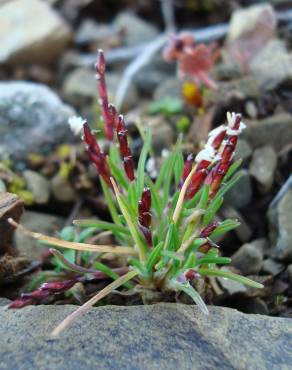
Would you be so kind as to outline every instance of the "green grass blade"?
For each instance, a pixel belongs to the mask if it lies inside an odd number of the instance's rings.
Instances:
[[[191,297],[205,315],[208,315],[209,313],[208,309],[206,305],[198,292],[188,283],[182,284],[183,283],[174,282],[173,287],[174,285],[175,290],[184,292],[186,294]]]
[[[145,262],[146,258],[145,254],[147,250],[147,247],[141,238],[139,233],[133,220],[134,220],[131,216],[129,212],[129,207],[124,199],[120,193],[118,188],[115,182],[113,180],[113,184],[118,204],[129,228],[131,234],[134,242],[138,249],[139,257],[141,262]]]
[[[134,258],[130,258],[128,261],[129,265],[133,266],[134,267],[138,270],[141,275],[145,277],[148,276],[148,272],[144,264],[139,261],[139,260]]]
[[[149,273],[150,272],[151,272],[156,263],[158,262],[161,252],[164,243],[161,241],[160,243],[153,248],[147,260],[146,267]]]
[[[116,225],[121,225],[121,223],[116,207],[112,196],[111,191],[108,186],[100,176],[100,180],[102,188],[105,198],[109,211],[111,215],[112,219]]]
[[[265,287],[261,284],[243,276],[227,271],[215,269],[200,269],[199,268],[198,273],[203,276],[214,276],[226,278],[230,279],[251,287],[256,288],[261,288]]]
[[[138,205],[137,190],[135,182],[132,181],[131,183],[127,185],[128,192],[128,196],[127,198],[128,202],[131,206],[136,215],[137,213]]]
[[[235,173],[242,163],[242,159],[239,159],[231,165],[228,170],[224,178],[223,177],[223,182],[227,182],[233,175]]]
[[[222,197],[217,197],[211,202],[206,211],[203,218],[203,226],[207,226],[213,219],[216,214],[222,205],[223,203],[223,197],[221,196]]]
[[[172,221],[171,223],[168,230],[164,246],[164,250],[175,251],[178,249],[179,245],[179,239],[177,227]]]
[[[128,189],[129,183],[125,175],[124,169],[122,170],[119,168],[111,158],[108,158],[108,162],[111,169],[111,171],[113,175],[116,179],[117,181],[123,189]]]
[[[146,181],[146,185],[150,188],[151,194],[152,203],[153,207],[156,212],[157,217],[159,221],[161,220],[163,212],[162,204],[162,200],[159,194],[155,184],[153,183],[151,179],[147,176],[145,180]]]
[[[178,152],[176,156],[174,167],[174,173],[175,183],[175,187],[177,188],[181,179],[184,165],[184,158],[182,153],[181,150],[178,150]]]
[[[202,191],[199,202],[197,208],[200,209],[205,209],[207,205],[209,198],[209,192],[210,186],[206,185],[204,187],[203,185]]]
[[[194,265],[195,266],[206,264],[227,264],[231,263],[232,260],[230,258],[226,257],[219,257],[213,256],[215,257],[209,256],[208,256],[201,258],[197,259],[197,260]]]
[[[118,234],[123,233],[121,234],[130,235],[129,231],[126,227],[118,225],[109,222],[98,220],[92,219],[85,219],[83,220],[75,220],[74,219],[73,224],[80,227],[90,228],[101,230],[108,230],[113,232],[113,234],[117,233]]]
[[[165,250],[161,252],[161,255],[175,261],[182,262],[184,261],[184,256],[182,254],[167,250]]]
[[[102,272],[108,276],[112,279],[115,280],[119,278],[120,276],[110,268],[104,264],[100,262],[95,262],[94,267],[96,269]],[[126,288],[131,289],[133,288],[133,284],[132,284],[129,282],[125,282],[124,285]]]
[[[238,174],[234,176],[227,182],[222,184],[215,198],[220,197],[222,197],[226,192],[232,188],[241,177],[241,176],[242,175]]]
[[[217,228],[212,232],[210,236],[211,238],[216,237],[218,236],[234,229],[240,225],[240,222],[237,220],[228,219],[226,220],[225,220],[217,226]]]
[[[82,243],[86,241],[86,240],[94,234],[95,234],[97,230],[96,229],[95,227],[88,227],[79,234],[75,240],[77,242]]]

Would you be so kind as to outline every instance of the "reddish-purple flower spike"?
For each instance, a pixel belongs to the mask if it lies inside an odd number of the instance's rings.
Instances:
[[[205,238],[209,237],[212,232],[217,228],[218,224],[218,222],[213,222],[215,223],[212,223],[206,226],[205,228],[201,230],[200,234],[200,238]]]
[[[97,58],[97,62],[95,66],[97,74],[96,75],[97,81],[97,85],[99,97],[99,102],[102,114],[104,121],[104,127],[105,133],[108,139],[111,140],[113,139],[113,131],[115,124],[115,118],[113,114],[112,109],[109,104],[107,89],[105,78],[106,63],[105,62],[104,54],[102,50],[98,50]]]
[[[74,279],[70,279],[62,281],[60,281],[48,282],[41,285],[40,289],[43,291],[48,291],[51,293],[59,293],[68,290],[73,287],[76,283],[77,281],[75,277]]]
[[[150,188],[146,187],[145,187],[142,193],[141,200],[144,206],[146,211],[149,211],[151,207],[151,193]]]
[[[8,307],[10,309],[19,309],[29,305],[33,305],[37,302],[32,299],[28,299],[18,298],[11,302]]]
[[[128,133],[124,119],[122,115],[119,115],[117,119],[117,123],[116,128],[117,132],[117,136],[119,143],[120,154],[123,161],[125,171],[127,176],[130,181],[132,181],[135,179],[134,170],[134,163],[131,150],[129,147],[128,142],[128,136],[127,138]]]
[[[141,196],[141,200],[138,203],[139,225],[139,227],[144,236],[146,241],[149,246],[152,246],[152,234],[150,228],[151,223],[152,215],[150,211],[151,205],[151,193],[149,188],[145,187],[143,191]]]
[[[184,185],[183,184],[188,176],[192,169],[194,159],[194,155],[191,153],[190,153],[187,158],[185,162],[182,174],[182,177],[179,184],[179,188],[180,188]]]
[[[222,142],[226,134],[226,130],[222,130],[214,139],[212,143],[213,148],[216,150],[218,150],[221,145]]]
[[[113,126],[116,127],[118,122],[118,114],[116,109],[114,105],[110,103],[108,106],[109,112],[112,118]]]
[[[133,181],[135,179],[134,168],[134,162],[132,157],[131,155],[129,156],[124,157],[123,161],[124,165],[125,172],[130,181]]]
[[[139,228],[143,235],[149,247],[150,246],[151,248],[152,244],[152,234],[150,229],[140,224],[139,223]]]
[[[124,159],[124,157],[129,155],[129,150],[127,138],[127,130],[122,130],[124,131],[120,131],[117,133],[118,137],[120,152],[121,157]]]
[[[109,165],[108,165],[106,156],[101,150],[94,135],[93,135],[89,126],[86,122],[84,125],[84,140],[87,145],[88,145],[87,152],[90,160],[96,167],[100,176],[101,176],[108,185],[112,188],[112,184],[110,178],[112,176],[111,173]]]
[[[46,298],[52,295],[59,293],[65,292],[71,288],[79,281],[79,277],[75,277],[75,278],[62,281],[58,281],[45,283],[41,285],[41,287],[34,291],[30,293],[25,293],[21,295],[21,297],[12,302],[8,307],[11,308],[21,308],[25,306],[43,302]]]
[[[89,146],[91,151],[96,155],[100,155],[98,154],[102,151],[101,150],[95,137],[92,133],[90,128],[87,122],[83,125],[84,136],[84,140],[88,146]]]
[[[241,114],[236,114],[233,118],[233,124],[226,132],[227,140],[225,144],[221,155],[221,159],[218,166],[212,170],[215,171],[212,179],[210,191],[210,196],[211,198],[215,196],[221,184],[223,179],[227,172],[232,162],[232,158],[235,151],[238,139],[238,133],[240,133],[241,121]]]
[[[201,276],[199,275],[200,274],[196,271],[192,269],[190,269],[186,271],[185,274],[184,274],[187,281],[191,281],[196,279]]]

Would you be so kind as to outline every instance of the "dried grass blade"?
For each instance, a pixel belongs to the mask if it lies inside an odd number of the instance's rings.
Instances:
[[[51,334],[52,337],[57,337],[62,331],[90,309],[93,305],[119,287],[137,275],[139,273],[136,271],[131,271],[114,281],[103,289],[97,294],[84,304],[75,311],[68,316],[55,328]]]
[[[88,244],[84,243],[70,242],[53,237],[47,236],[40,233],[30,231],[23,226],[17,223],[11,218],[7,221],[16,228],[17,228],[22,232],[27,235],[33,238],[46,243],[50,245],[58,246],[64,248],[78,250],[83,251],[87,251],[105,253],[125,254],[130,255],[136,255],[137,253],[133,248],[125,246],[96,245]]]

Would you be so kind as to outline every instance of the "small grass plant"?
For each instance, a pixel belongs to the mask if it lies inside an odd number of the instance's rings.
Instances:
[[[122,115],[118,114],[114,106],[109,104],[105,80],[105,62],[103,52],[99,50],[96,68],[96,75],[105,134],[112,143],[106,155],[99,145],[95,135],[86,121],[80,118],[71,118],[70,125],[77,134],[82,130],[87,153],[90,160],[96,167],[106,202],[113,222],[92,219],[75,220],[74,225],[81,233],[69,227],[61,233],[61,238],[50,237],[25,229],[10,219],[10,222],[34,238],[58,248],[50,248],[59,269],[66,269],[72,272],[72,278],[62,281],[44,283],[38,290],[25,294],[9,306],[15,308],[42,302],[43,297],[66,291],[76,283],[89,277],[102,278],[108,277],[112,279],[111,283],[101,290],[58,325],[53,332],[54,337],[95,304],[114,290],[121,288],[140,293],[144,298],[156,293],[182,292],[189,296],[206,315],[208,310],[197,288],[199,283],[215,277],[230,279],[260,289],[262,285],[247,278],[220,267],[231,262],[230,258],[222,257],[215,239],[240,225],[237,220],[227,219],[223,221],[217,221],[216,215],[223,203],[224,194],[239,180],[236,172],[241,162],[232,160],[239,135],[245,127],[239,114],[227,113],[227,122],[211,132],[204,148],[195,157],[192,153],[184,160],[181,147],[182,141],[180,136],[173,150],[164,161],[160,169],[158,177],[154,180],[145,172],[145,164],[151,152],[151,130],[145,126],[140,133],[144,142],[136,168],[129,143],[127,126]],[[113,269],[100,262],[100,257],[108,253],[126,256],[126,265]],[[102,231],[113,235],[117,245],[103,245],[88,243],[87,239]]]

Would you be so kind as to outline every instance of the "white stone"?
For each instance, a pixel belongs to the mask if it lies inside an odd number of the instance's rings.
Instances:
[[[62,51],[70,41],[72,37],[72,33],[69,27],[65,22],[46,2],[38,0],[13,0],[0,5],[0,63],[13,63],[17,64],[22,63],[33,62],[46,64],[52,62]]]

